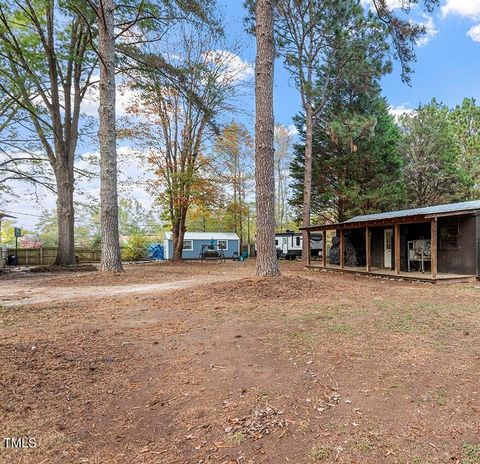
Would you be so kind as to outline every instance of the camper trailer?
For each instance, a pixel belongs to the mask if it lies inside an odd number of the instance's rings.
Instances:
[[[301,232],[296,232],[288,230],[286,232],[280,233],[276,233],[275,238],[275,243],[277,251],[277,255],[280,259],[293,260],[302,256],[303,236]],[[310,242],[311,256],[314,260],[322,256],[322,234],[311,234]]]

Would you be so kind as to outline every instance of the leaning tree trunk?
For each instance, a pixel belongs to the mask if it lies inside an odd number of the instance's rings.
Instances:
[[[262,276],[276,276],[280,274],[278,266],[275,243],[275,192],[274,169],[274,132],[273,99],[274,46],[273,37],[273,9],[271,0],[257,0],[256,9],[256,40],[257,44],[256,59],[256,112],[255,135],[255,170],[256,192],[257,230],[256,239],[257,249],[256,274]]]
[[[310,226],[311,203],[312,189],[312,168],[313,146],[313,118],[311,105],[308,105],[306,112],[306,139],[305,148],[304,171],[304,192],[303,205],[302,224],[304,228]],[[308,247],[303,245],[302,250],[302,259],[306,260],[308,258],[305,254]],[[303,231],[303,243],[306,244],[308,239],[307,231]]]
[[[115,69],[114,0],[101,0],[100,15],[98,23],[99,31],[100,76],[99,89],[99,113],[100,125],[99,132],[100,154],[100,190],[101,212],[101,271],[123,271],[121,260],[119,240],[118,217],[117,168],[115,105]]]
[[[58,248],[55,265],[64,266],[76,265],[74,239],[74,215],[73,192],[74,188],[73,169],[60,165],[55,168],[55,173],[57,188],[57,209],[58,231]]]

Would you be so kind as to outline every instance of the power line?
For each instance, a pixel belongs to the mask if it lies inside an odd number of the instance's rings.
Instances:
[[[24,213],[7,210],[4,210],[4,212],[14,214],[22,215],[26,216],[30,216],[38,218],[42,218],[44,216],[38,215],[37,215],[29,213]]]

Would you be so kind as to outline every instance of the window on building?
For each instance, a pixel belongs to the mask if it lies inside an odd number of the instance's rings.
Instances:
[[[279,242],[277,238],[275,241],[275,245],[278,246],[279,244]]]
[[[296,246],[299,247],[301,246],[301,238],[302,237],[298,236],[296,238]]]
[[[217,240],[217,248],[220,249],[224,250],[228,250],[228,240]]]
[[[193,240],[184,240],[183,243],[183,250],[188,251],[192,251],[193,249]]]

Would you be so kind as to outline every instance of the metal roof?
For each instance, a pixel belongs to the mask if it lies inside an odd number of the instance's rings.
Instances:
[[[227,232],[185,232],[184,239],[189,240],[212,240],[210,239],[219,240],[239,240],[239,236],[235,233]],[[164,237],[168,240],[172,239],[172,232],[166,232]]]
[[[293,231],[286,231],[284,232],[277,232],[276,231],[275,236],[288,236],[297,235],[301,235],[304,234],[300,231],[297,232]]]
[[[352,223],[369,221],[390,219],[421,215],[428,215],[445,214],[454,212],[458,212],[476,210],[480,210],[480,200],[473,200],[475,201],[470,201],[433,206],[395,211],[391,211],[383,213],[356,216],[344,222],[347,223]]]
[[[303,236],[303,231],[302,230],[295,232],[296,231],[284,232],[277,232],[275,233],[275,237],[283,237],[288,236],[286,237],[293,236]]]

